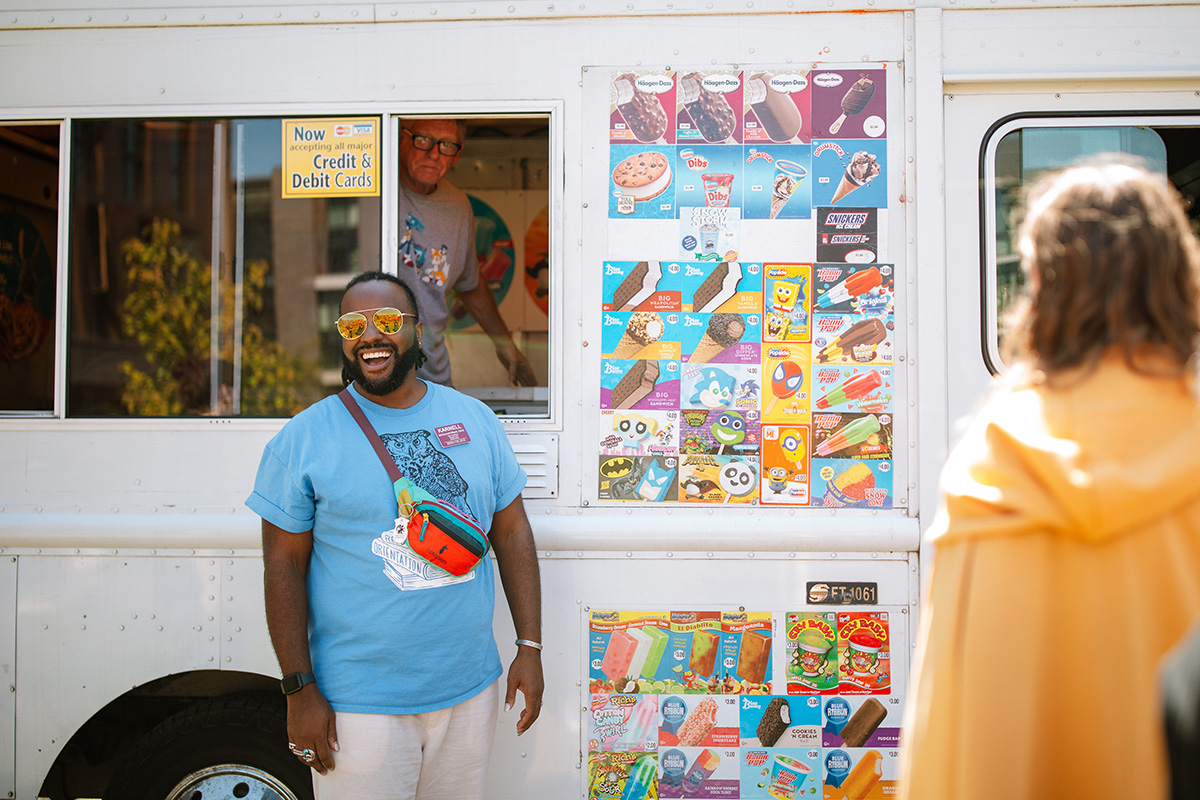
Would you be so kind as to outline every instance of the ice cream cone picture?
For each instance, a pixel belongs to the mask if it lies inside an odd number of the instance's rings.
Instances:
[[[711,360],[726,349],[740,342],[746,331],[746,321],[740,314],[726,313],[716,313],[710,318],[707,331],[701,339],[690,358],[689,363],[704,363]]]
[[[660,314],[653,312],[636,312],[631,315],[625,332],[613,352],[611,357],[618,358],[630,358],[647,346],[660,340],[665,332],[665,324]]]
[[[841,179],[839,185],[832,198],[831,203],[835,203],[857,189],[868,183],[880,174],[880,168],[874,155],[864,151],[859,151],[854,154]]]
[[[803,179],[807,176],[807,169],[796,162],[780,159],[776,163],[776,170],[774,178],[770,219],[775,219],[786,205]]]
[[[829,128],[829,135],[836,135],[840,130],[848,115],[856,115],[862,113],[873,96],[875,91],[875,83],[865,74],[861,74],[860,79],[853,84],[841,100],[842,114]]]

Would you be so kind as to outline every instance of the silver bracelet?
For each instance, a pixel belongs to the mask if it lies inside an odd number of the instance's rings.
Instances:
[[[543,645],[540,643],[532,640],[517,638],[514,643],[518,646],[524,645],[535,649],[539,651],[543,651]]]

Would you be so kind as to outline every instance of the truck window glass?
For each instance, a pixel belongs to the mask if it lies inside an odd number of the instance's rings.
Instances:
[[[54,409],[54,358],[56,338],[56,305],[59,160],[59,125],[55,124],[0,125],[0,415],[49,415]]]
[[[475,253],[482,281],[486,282],[515,343],[529,362],[537,381],[536,387],[516,387],[509,382],[507,371],[497,358],[493,343],[453,291],[446,293],[450,314],[445,331],[454,387],[487,403],[497,414],[533,417],[548,416],[550,279],[549,117],[543,115],[531,117],[468,118],[462,156],[445,178],[468,195],[475,218]],[[402,238],[397,270],[413,269],[405,249],[406,220],[400,219],[397,227]]]
[[[342,288],[352,273],[380,265],[381,198],[373,197],[284,196],[281,138],[285,121],[278,118],[243,119],[115,119],[74,121],[72,130],[70,260],[67,414],[88,417],[270,417],[289,416],[342,386],[333,325]]]
[[[1017,246],[1017,235],[1023,215],[1024,198],[1032,185],[1046,173],[1105,154],[1118,153],[1134,159],[1148,168],[1166,175],[1184,195],[1195,221],[1199,212],[1193,200],[1200,191],[1200,150],[1195,129],[1174,119],[1114,120],[1065,119],[1020,120],[998,127],[992,141],[985,143],[985,192],[988,202],[985,209],[984,350],[993,374],[1005,370],[1001,353],[1006,318],[1025,290]]]

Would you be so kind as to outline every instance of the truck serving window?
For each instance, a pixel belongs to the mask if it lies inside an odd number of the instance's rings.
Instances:
[[[446,344],[450,359],[454,387],[485,402],[498,414],[531,417],[548,416],[550,279],[549,117],[541,115],[526,117],[466,118],[464,149],[446,179],[468,195],[474,217],[474,244],[480,282],[485,282],[516,345],[528,361],[536,379],[536,387],[513,387],[490,339],[453,290],[446,293],[450,314],[446,327]],[[415,242],[436,243],[428,230],[410,232],[408,218],[398,218],[398,272],[412,274],[422,281],[430,272],[431,253],[415,253]],[[408,117],[397,120],[396,136],[404,136],[402,130]]]
[[[56,321],[55,304],[58,267],[57,245],[60,125],[56,124],[0,125],[0,415],[49,415],[54,409],[54,356],[56,344]]]
[[[1006,370],[1001,353],[1006,315],[1012,310],[1025,288],[1017,248],[1017,235],[1023,215],[1023,202],[1030,187],[1046,173],[1106,154],[1122,154],[1141,163],[1144,167],[1166,175],[1185,197],[1194,221],[1200,213],[1194,201],[1200,193],[1200,140],[1197,136],[1197,118],[1141,115],[1124,117],[1022,118],[1006,120],[995,127],[983,146],[983,265],[982,286],[984,355],[993,374]]]
[[[400,242],[404,221],[383,215],[397,194],[396,141],[400,133],[399,117],[364,116],[331,118],[120,119],[74,120],[71,128],[69,325],[66,412],[73,417],[287,417],[341,387],[340,341],[334,328],[342,289],[354,273],[372,269],[413,270],[410,264],[383,249]],[[529,118],[475,118],[467,122],[466,147],[448,179],[468,194],[474,218],[475,261],[516,344],[529,360],[537,387],[512,387],[490,341],[449,285],[445,295],[450,314],[445,327],[455,386],[489,403],[500,414],[547,416],[549,285],[549,119],[542,115]],[[427,254],[428,278],[436,279],[437,246]]]

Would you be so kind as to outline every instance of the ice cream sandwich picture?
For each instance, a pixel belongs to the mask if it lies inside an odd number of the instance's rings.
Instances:
[[[743,274],[741,264],[737,262],[721,262],[696,290],[692,298],[692,308],[694,312],[703,313],[716,311],[719,307],[734,296]]]
[[[644,262],[638,262],[635,266],[614,291],[612,307],[614,311],[632,311],[652,297],[662,278],[662,270],[660,262]]]
[[[612,392],[611,404],[614,409],[630,409],[653,392],[659,380],[660,369],[657,361],[644,359],[636,362],[622,378]]]
[[[646,151],[629,156],[617,164],[612,173],[612,181],[615,187],[614,193],[619,197],[629,198],[636,203],[653,199],[664,193],[671,183],[672,175],[669,159],[663,154],[652,151]]]

